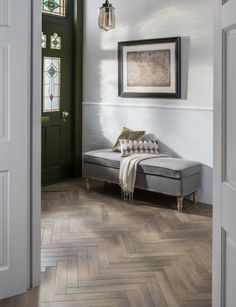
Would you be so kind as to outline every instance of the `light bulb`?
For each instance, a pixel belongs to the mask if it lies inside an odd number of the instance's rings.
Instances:
[[[116,21],[115,20],[115,8],[110,4],[108,0],[106,0],[106,1],[103,5],[99,10],[99,13],[98,24],[100,28],[106,30],[104,31],[108,31],[111,29],[115,28]]]

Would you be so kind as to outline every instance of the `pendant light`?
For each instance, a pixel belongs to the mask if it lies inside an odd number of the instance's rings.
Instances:
[[[98,24],[100,28],[106,31],[108,31],[111,29],[115,28],[115,9],[112,5],[108,0],[106,0],[106,1],[103,5],[99,10],[99,13]]]

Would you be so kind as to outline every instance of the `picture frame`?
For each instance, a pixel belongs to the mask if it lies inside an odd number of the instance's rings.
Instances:
[[[171,37],[167,38],[130,41],[118,43],[118,71],[119,95],[120,97],[141,98],[181,98],[181,37]]]

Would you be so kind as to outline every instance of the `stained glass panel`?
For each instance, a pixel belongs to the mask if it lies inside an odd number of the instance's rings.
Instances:
[[[61,77],[61,60],[60,58],[52,57],[44,57],[43,80],[43,112],[55,112],[60,111],[60,97]]]
[[[65,0],[41,0],[42,4],[42,12],[48,14],[61,16],[65,16]]]
[[[42,31],[41,36],[41,46],[42,48],[46,48],[47,41],[47,37]]]
[[[60,50],[61,48],[61,37],[59,37],[57,33],[53,33],[55,34],[52,36],[51,35],[50,45],[51,49],[56,49]]]

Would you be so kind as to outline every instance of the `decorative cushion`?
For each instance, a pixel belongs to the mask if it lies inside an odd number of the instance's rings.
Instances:
[[[123,139],[128,139],[134,141],[134,140],[139,141],[142,139],[146,132],[147,131],[134,131],[128,128],[124,127],[123,127],[122,131],[118,138],[113,147],[113,151],[121,152],[120,145],[120,140]]]
[[[126,157],[133,154],[140,154],[144,153],[153,154],[158,154],[159,152],[158,148],[159,150],[158,141],[156,140],[142,141],[138,141],[134,140],[135,141],[129,140],[120,140],[121,156],[122,157]]]

